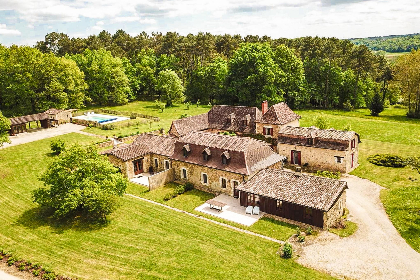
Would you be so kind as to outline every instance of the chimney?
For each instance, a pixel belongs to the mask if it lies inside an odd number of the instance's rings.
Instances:
[[[263,115],[267,112],[268,108],[268,101],[266,100],[262,102],[261,109]]]

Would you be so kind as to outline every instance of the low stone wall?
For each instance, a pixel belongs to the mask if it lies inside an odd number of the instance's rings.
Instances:
[[[173,168],[160,172],[155,174],[149,177],[148,176],[149,184],[149,189],[152,190],[153,190],[166,184],[170,182],[174,181],[175,174]]]

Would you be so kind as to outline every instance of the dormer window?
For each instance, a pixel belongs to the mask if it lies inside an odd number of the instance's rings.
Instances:
[[[235,115],[236,114],[232,113],[229,115],[228,122],[233,125],[235,121]]]
[[[230,155],[228,151],[226,151],[222,153],[222,164],[227,165],[229,161],[230,157]]]
[[[242,125],[244,126],[248,126],[250,122],[251,117],[250,116],[248,113],[242,121]]]
[[[188,156],[190,152],[190,148],[189,144],[187,144],[183,146],[183,155],[185,158],[188,157]]]
[[[204,161],[208,161],[210,157],[211,153],[210,149],[208,147],[204,149],[202,155],[203,153],[203,159]]]

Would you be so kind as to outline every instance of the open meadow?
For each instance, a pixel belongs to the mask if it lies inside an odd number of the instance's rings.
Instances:
[[[129,197],[121,198],[120,208],[111,215],[109,223],[105,225],[87,225],[77,220],[70,223],[58,223],[44,217],[37,205],[32,202],[31,191],[43,185],[38,179],[53,157],[50,153],[51,138],[0,150],[0,188],[1,192],[0,201],[0,240],[1,248],[20,258],[41,264],[57,273],[79,279],[235,279],[243,278],[257,279],[329,279],[329,276],[301,266],[291,260],[283,260],[277,253],[280,245],[263,239],[238,232],[152,204]],[[76,142],[83,144],[95,142],[96,138],[73,133],[59,137],[69,145]]]

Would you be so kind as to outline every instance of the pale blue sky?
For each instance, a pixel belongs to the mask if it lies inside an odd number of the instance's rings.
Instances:
[[[70,36],[83,37],[106,30],[112,33],[121,28],[133,36],[145,30],[149,35],[152,31],[165,33],[170,30],[184,35],[201,31],[216,34],[267,35],[273,38],[285,37],[290,38],[305,36],[323,36],[345,38],[414,33],[420,32],[420,0],[322,0],[318,1],[298,0],[253,0],[249,1],[227,0],[222,1],[218,0],[95,0],[0,0],[0,44],[8,46],[12,44],[27,45],[33,46],[37,41],[43,40],[46,34],[53,31],[66,33]]]

